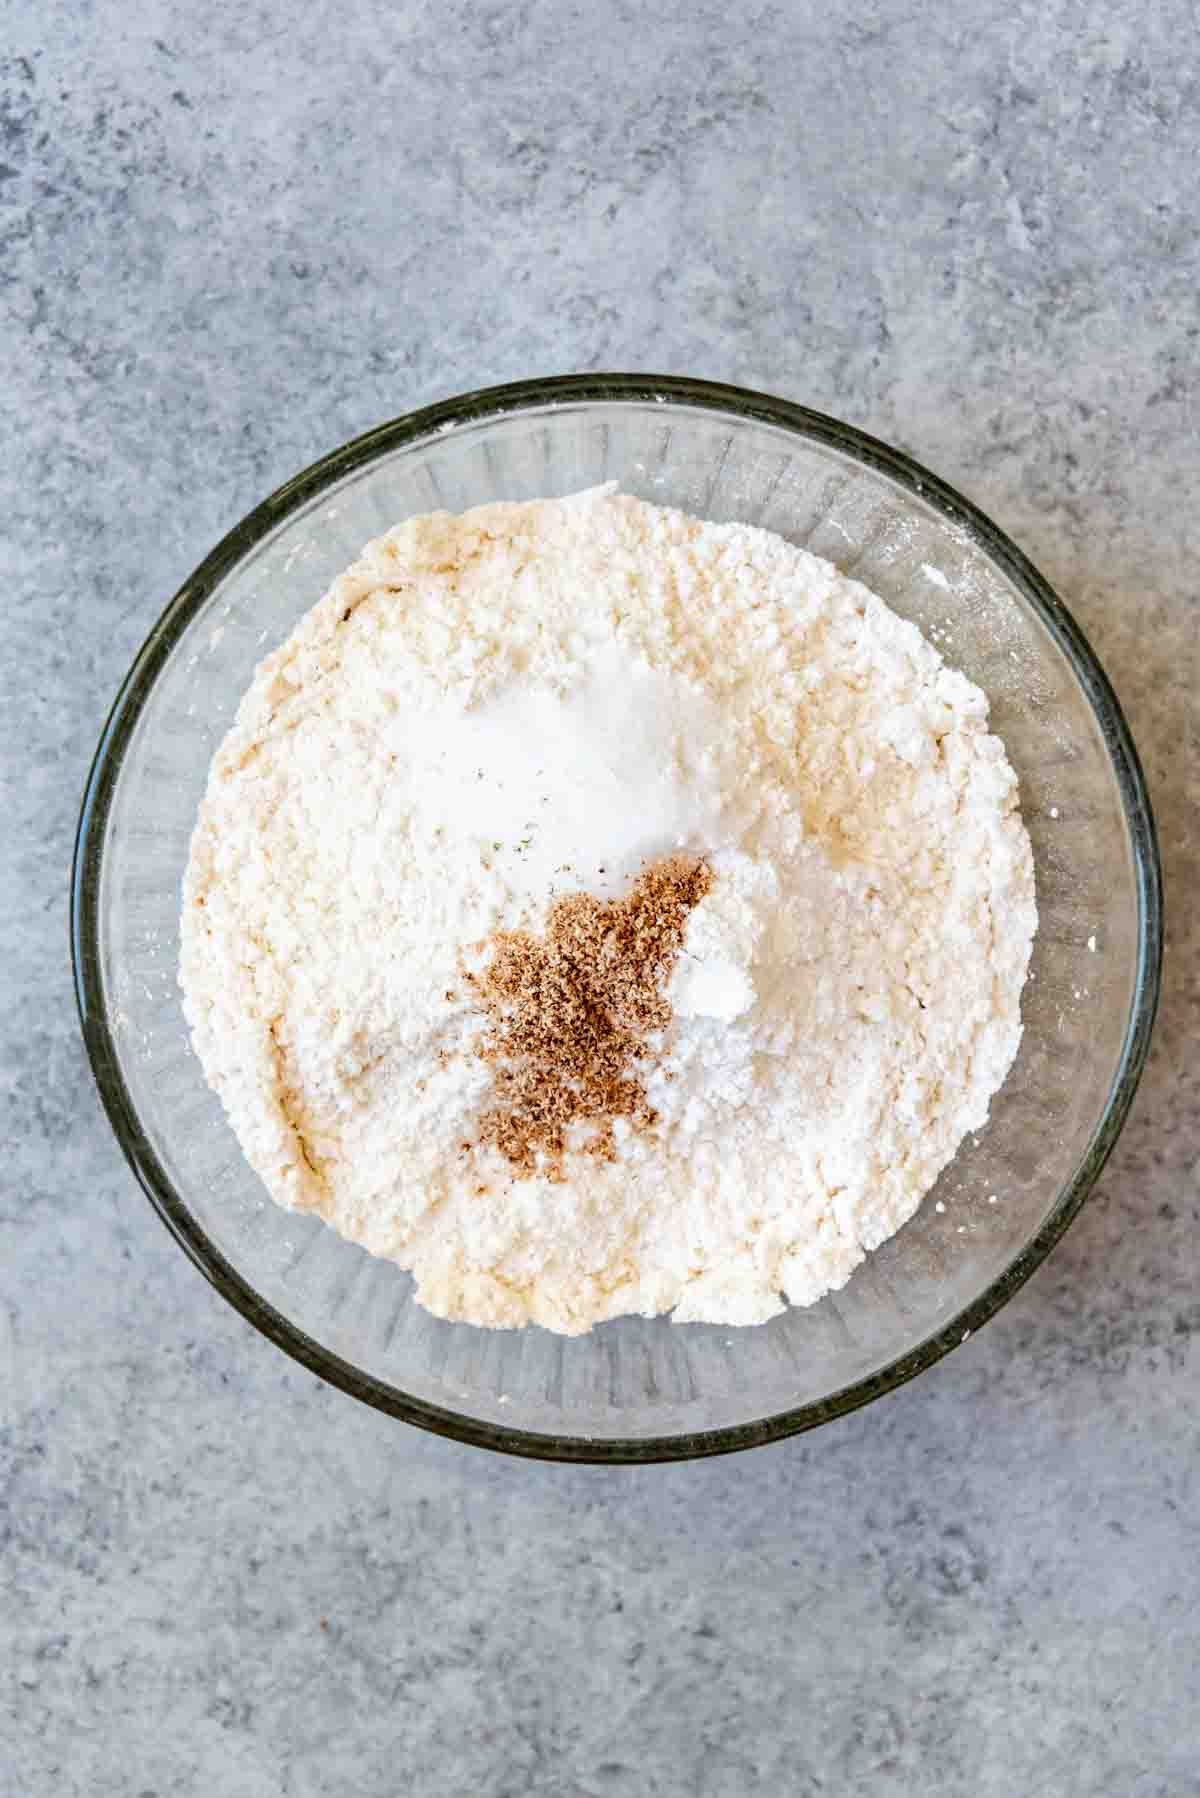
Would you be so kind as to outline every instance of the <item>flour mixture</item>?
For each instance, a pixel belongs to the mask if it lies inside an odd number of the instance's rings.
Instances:
[[[1002,743],[988,732],[985,696],[875,596],[825,562],[760,529],[703,522],[602,488],[567,498],[413,518],[371,544],[257,674],[212,768],[185,876],[181,979],[195,1047],[251,1164],[280,1205],[316,1212],[342,1234],[414,1272],[419,1302],[448,1319],[577,1333],[627,1312],[748,1326],[833,1289],[910,1217],[967,1132],[981,1128],[1021,1038],[1019,1003],[1036,923],[1031,852]]]

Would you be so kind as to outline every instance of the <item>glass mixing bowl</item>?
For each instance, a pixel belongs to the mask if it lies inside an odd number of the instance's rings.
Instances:
[[[72,946],[83,1031],[104,1104],[129,1161],[160,1216],[216,1288],[266,1335],[321,1376],[390,1414],[465,1441],[533,1456],[602,1462],[679,1458],[759,1444],[837,1416],[925,1369],[989,1317],[1030,1275],[1079,1208],[1121,1128],[1146,1054],[1157,994],[1161,931],[1160,880],[1152,816],[1135,750],[1109,684],[1073,620],[1016,547],[970,504],[901,454],[829,418],[765,396],[689,379],[613,375],[540,380],[471,394],[384,425],[333,453],[274,493],[216,548],[165,610],[130,671],[105,729],[85,792],[73,871]],[[990,697],[993,722],[1017,771],[1035,856],[1040,914],[1019,1057],[980,1137],[967,1141],[915,1218],[864,1263],[843,1291],[744,1331],[628,1317],[571,1340],[542,1331],[490,1332],[434,1319],[413,1303],[411,1278],[308,1218],[276,1209],[248,1167],[190,1048],[176,982],[180,880],[208,765],[259,659],[279,642],[369,538],[412,513],[571,492],[613,478],[629,492],[710,518],[760,524],[827,557],[919,624]]]

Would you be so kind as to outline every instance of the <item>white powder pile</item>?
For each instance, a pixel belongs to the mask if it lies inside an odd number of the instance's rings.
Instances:
[[[980,692],[866,588],[769,532],[693,519],[607,490],[412,519],[371,544],[260,670],[214,763],[185,878],[181,977],[194,1044],[251,1163],[281,1205],[315,1211],[346,1236],[414,1271],[419,1300],[439,1315],[491,1326],[538,1324],[572,1334],[627,1312],[748,1325],[842,1285],[863,1257],[908,1219],[967,1131],[979,1130],[1019,1045],[1019,1003],[1036,922],[1031,855],[1011,771]],[[542,948],[574,906],[618,974],[616,920],[650,870],[679,863],[704,875],[651,948],[635,996],[643,1026],[615,1084],[629,1102],[606,1119],[561,1109],[581,1082],[559,1071],[560,1155],[527,1134],[523,1161],[494,1126],[546,1039],[479,1000],[507,942],[531,993],[551,993],[587,1040],[597,1001],[573,937],[553,962]],[[627,1041],[607,1018],[595,1042]]]

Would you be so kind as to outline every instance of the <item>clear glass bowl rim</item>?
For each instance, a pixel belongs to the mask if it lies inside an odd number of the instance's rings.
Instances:
[[[1161,869],[1154,820],[1141,764],[1114,691],[1082,632],[1049,585],[1012,541],[976,507],[901,451],[823,413],[768,395],[698,378],[637,373],[596,373],[532,379],[473,391],[389,420],[321,458],[277,489],[222,539],[171,600],[145,641],[120,689],[102,733],[83,794],[71,872],[70,931],[75,990],[86,1051],[106,1113],[129,1165],[164,1223],[208,1280],[259,1331],[315,1374],[383,1412],[452,1439],[531,1458],[594,1463],[650,1463],[732,1452],[813,1428],[868,1403],[931,1366],[989,1319],[1029,1278],[1082,1207],[1121,1130],[1146,1060],[1159,996],[1163,932]],[[823,1398],[749,1423],[707,1432],[608,1440],[509,1429],[416,1399],[329,1352],[262,1299],[202,1231],[146,1140],[125,1082],[104,1002],[100,952],[101,869],[108,816],[122,761],[144,705],[175,644],[211,593],[238,561],[294,511],[354,470],[432,432],[557,404],[658,402],[766,423],[849,455],[930,504],[971,538],[1020,591],[1065,654],[1090,703],[1112,763],[1129,833],[1139,912],[1134,997],[1110,1094],[1082,1161],[1036,1233],[1001,1274],[946,1326],[872,1375]]]

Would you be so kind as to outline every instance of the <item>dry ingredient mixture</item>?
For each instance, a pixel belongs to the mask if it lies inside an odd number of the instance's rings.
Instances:
[[[536,1323],[571,1334],[627,1312],[748,1325],[835,1288],[911,1215],[966,1133],[981,1127],[1020,1042],[1019,1003],[1036,923],[1031,853],[1010,768],[980,692],[866,588],[767,531],[701,521],[600,488],[570,497],[410,519],[373,543],[260,669],[214,762],[185,877],[181,977],[195,1047],[252,1164],[273,1196],[414,1272],[419,1300],[437,1314],[493,1327]]]

